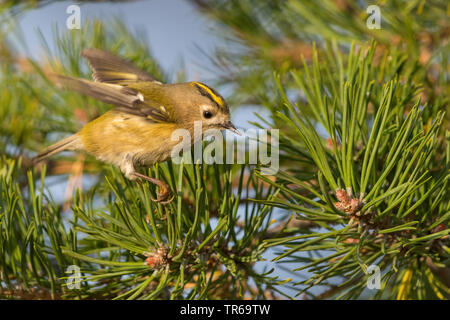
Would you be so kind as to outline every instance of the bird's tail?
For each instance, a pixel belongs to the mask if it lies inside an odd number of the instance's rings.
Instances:
[[[66,150],[75,150],[80,149],[81,145],[81,140],[79,135],[78,133],[61,140],[50,146],[32,159],[34,165],[45,159],[53,155]]]

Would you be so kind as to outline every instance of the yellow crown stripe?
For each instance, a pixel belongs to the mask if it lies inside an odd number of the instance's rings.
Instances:
[[[206,91],[217,104],[222,107],[224,104],[224,102],[222,98],[216,94],[207,86],[199,82],[193,82],[194,85],[197,85]]]

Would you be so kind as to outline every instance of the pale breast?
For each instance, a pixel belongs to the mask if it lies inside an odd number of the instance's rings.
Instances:
[[[120,166],[125,162],[131,161],[136,164],[142,166],[150,165],[167,160],[170,157],[172,149],[180,142],[171,140],[172,133],[178,127],[173,123],[154,123],[142,117],[117,111],[109,111],[97,119],[87,124],[82,130],[82,139],[85,150],[101,161],[108,162]]]

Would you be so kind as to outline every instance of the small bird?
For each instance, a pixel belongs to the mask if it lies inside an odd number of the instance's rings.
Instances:
[[[180,142],[170,139],[175,129],[188,129],[193,144],[197,138],[193,135],[195,121],[201,121],[203,131],[210,129],[229,130],[240,134],[230,120],[229,106],[221,95],[205,84],[198,82],[163,84],[132,64],[108,52],[93,48],[82,50],[82,56],[86,58],[93,72],[93,81],[52,74],[51,78],[58,84],[75,91],[114,106],[114,108],[85,125],[80,131],[50,146],[35,157],[32,163],[37,163],[64,150],[77,151],[84,151],[94,156],[99,160],[118,166],[125,176],[129,180],[144,179],[160,187],[155,202],[168,203],[170,194],[169,187],[165,182],[142,174],[136,171],[137,167],[149,166],[166,160],[170,157],[172,149]]]

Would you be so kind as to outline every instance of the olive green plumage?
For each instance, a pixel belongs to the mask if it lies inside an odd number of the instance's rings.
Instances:
[[[118,166],[128,179],[143,178],[166,188],[165,184],[148,177],[144,177],[135,170],[136,166],[146,166],[169,159],[172,149],[180,142],[170,139],[175,129],[187,129],[194,143],[194,121],[201,121],[202,131],[209,129],[229,129],[238,132],[230,121],[229,107],[225,101],[216,91],[202,83],[194,82],[175,84],[164,84],[155,80],[150,76],[130,63],[107,52],[96,49],[83,50],[82,55],[87,59],[93,71],[93,81],[58,75],[52,77],[57,83],[69,89],[92,97],[114,106],[114,108],[98,118],[88,123],[77,133],[54,144],[35,157],[35,163],[64,150],[83,150],[93,155],[98,159]]]

